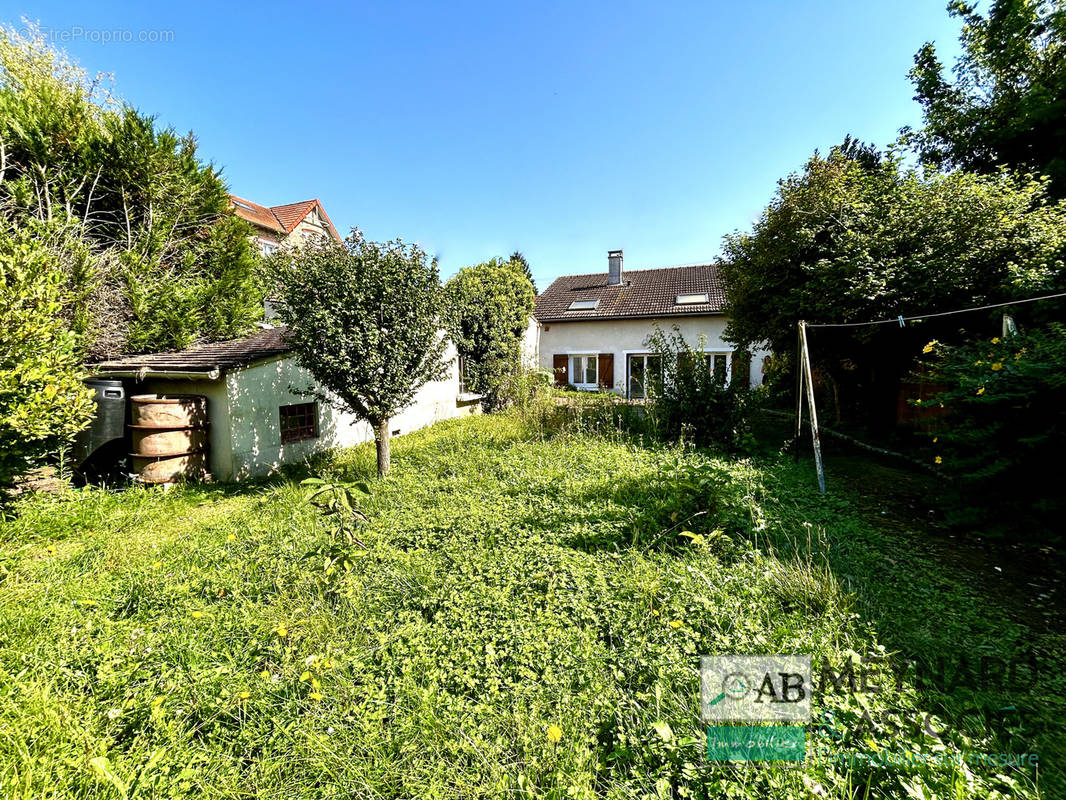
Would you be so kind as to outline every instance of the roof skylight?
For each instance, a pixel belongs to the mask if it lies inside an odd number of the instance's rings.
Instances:
[[[595,299],[589,300],[576,300],[571,303],[568,308],[567,311],[582,310],[596,310],[599,301]]]
[[[680,294],[675,297],[675,305],[705,304],[709,302],[709,293],[691,293],[689,294]]]

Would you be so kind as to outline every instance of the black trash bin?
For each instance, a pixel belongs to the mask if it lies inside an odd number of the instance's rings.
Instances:
[[[86,385],[94,391],[95,411],[90,425],[78,434],[74,442],[73,455],[75,480],[79,483],[113,482],[127,478],[129,474],[127,428],[127,394],[123,381],[114,379],[92,378],[85,381]]]

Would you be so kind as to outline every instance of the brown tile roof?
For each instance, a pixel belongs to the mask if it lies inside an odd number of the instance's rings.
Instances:
[[[129,372],[141,370],[153,371],[206,372],[217,369],[221,371],[245,365],[261,359],[286,353],[291,350],[287,342],[287,327],[276,327],[263,330],[249,336],[239,339],[202,345],[178,351],[130,356],[93,365],[98,372]]]
[[[231,194],[230,196],[231,202],[237,215],[257,226],[280,233],[285,233],[284,228],[271,209]]]
[[[231,194],[231,201],[237,215],[260,227],[286,235],[290,234],[307,216],[316,206],[334,238],[339,242],[341,238],[321,203],[318,199],[314,199],[269,207],[263,206]]]
[[[725,306],[725,287],[718,270],[713,264],[692,266],[650,269],[624,270],[621,285],[608,286],[606,272],[559,277],[537,297],[534,315],[540,322],[716,314],[722,313]],[[675,299],[680,294],[705,294],[709,296],[707,303],[677,305]],[[589,310],[568,310],[572,302],[579,300],[598,300],[597,308]]]

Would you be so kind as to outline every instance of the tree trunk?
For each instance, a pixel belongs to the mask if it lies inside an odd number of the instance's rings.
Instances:
[[[375,435],[377,454],[377,466],[379,478],[388,475],[391,468],[390,429],[390,420],[387,418],[378,422],[376,426]]]

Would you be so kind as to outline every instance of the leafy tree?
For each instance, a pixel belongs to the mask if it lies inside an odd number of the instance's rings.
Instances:
[[[1066,285],[1066,205],[1047,202],[1045,181],[1000,174],[985,176],[959,172],[928,176],[904,168],[892,157],[873,169],[835,149],[827,157],[813,156],[803,172],[781,180],[776,196],[749,233],[736,233],[725,238],[723,270],[731,314],[726,337],[743,346],[765,343],[793,364],[797,321],[832,323],[866,321],[942,311],[1029,296]],[[886,424],[894,419],[897,385],[923,344],[933,337],[948,340],[958,335],[959,318],[948,318],[902,328],[886,326],[811,332],[812,353],[820,374],[839,400],[857,420]]]
[[[947,80],[933,44],[927,42],[917,54],[910,76],[924,110],[924,127],[918,132],[903,131],[913,141],[926,164],[940,168],[953,167],[982,172],[995,171],[1000,165],[1052,177],[1051,193],[1057,197],[1066,196],[1066,10],[1061,3],[1026,0],[994,0],[985,17],[976,11],[976,5],[956,0],[949,5],[949,12],[963,22],[961,41],[964,50],[955,67],[955,83]]]
[[[321,401],[334,403],[370,422],[376,435],[378,475],[386,475],[390,468],[390,418],[413,402],[417,391],[426,383],[443,377],[448,367],[443,359],[447,341],[441,335],[440,311],[442,295],[437,266],[420,247],[397,240],[384,243],[369,242],[355,228],[343,244],[325,240],[274,255],[266,264],[272,280],[278,286],[280,319],[289,326],[290,340],[298,360],[333,396],[319,394]]]
[[[116,100],[101,76],[92,78],[49,44],[38,30],[25,35],[0,26],[0,199],[4,214],[17,224],[74,225],[89,248],[92,291],[79,313],[85,324],[78,330],[90,359],[125,352],[178,348],[197,341],[238,335],[249,329],[260,313],[261,300],[254,278],[257,255],[250,240],[252,229],[229,212],[227,189],[214,168],[198,160],[195,137],[156,127],[155,120]],[[224,268],[218,260],[223,254],[230,261]]]
[[[508,262],[517,265],[528,280],[533,289],[534,295],[539,294],[531,270],[530,266],[526,258],[521,252],[516,250],[511,255],[508,259]]]
[[[449,331],[464,362],[467,382],[473,391],[485,394],[487,407],[494,408],[503,405],[507,385],[521,370],[521,342],[534,307],[534,288],[514,258],[509,263],[496,259],[460,270],[445,286],[445,301],[448,312]]]
[[[69,323],[69,307],[72,301],[61,253],[49,248],[45,240],[26,231],[0,230],[0,359],[0,500],[18,477],[89,422],[93,398],[82,382],[84,375],[77,338]]]

